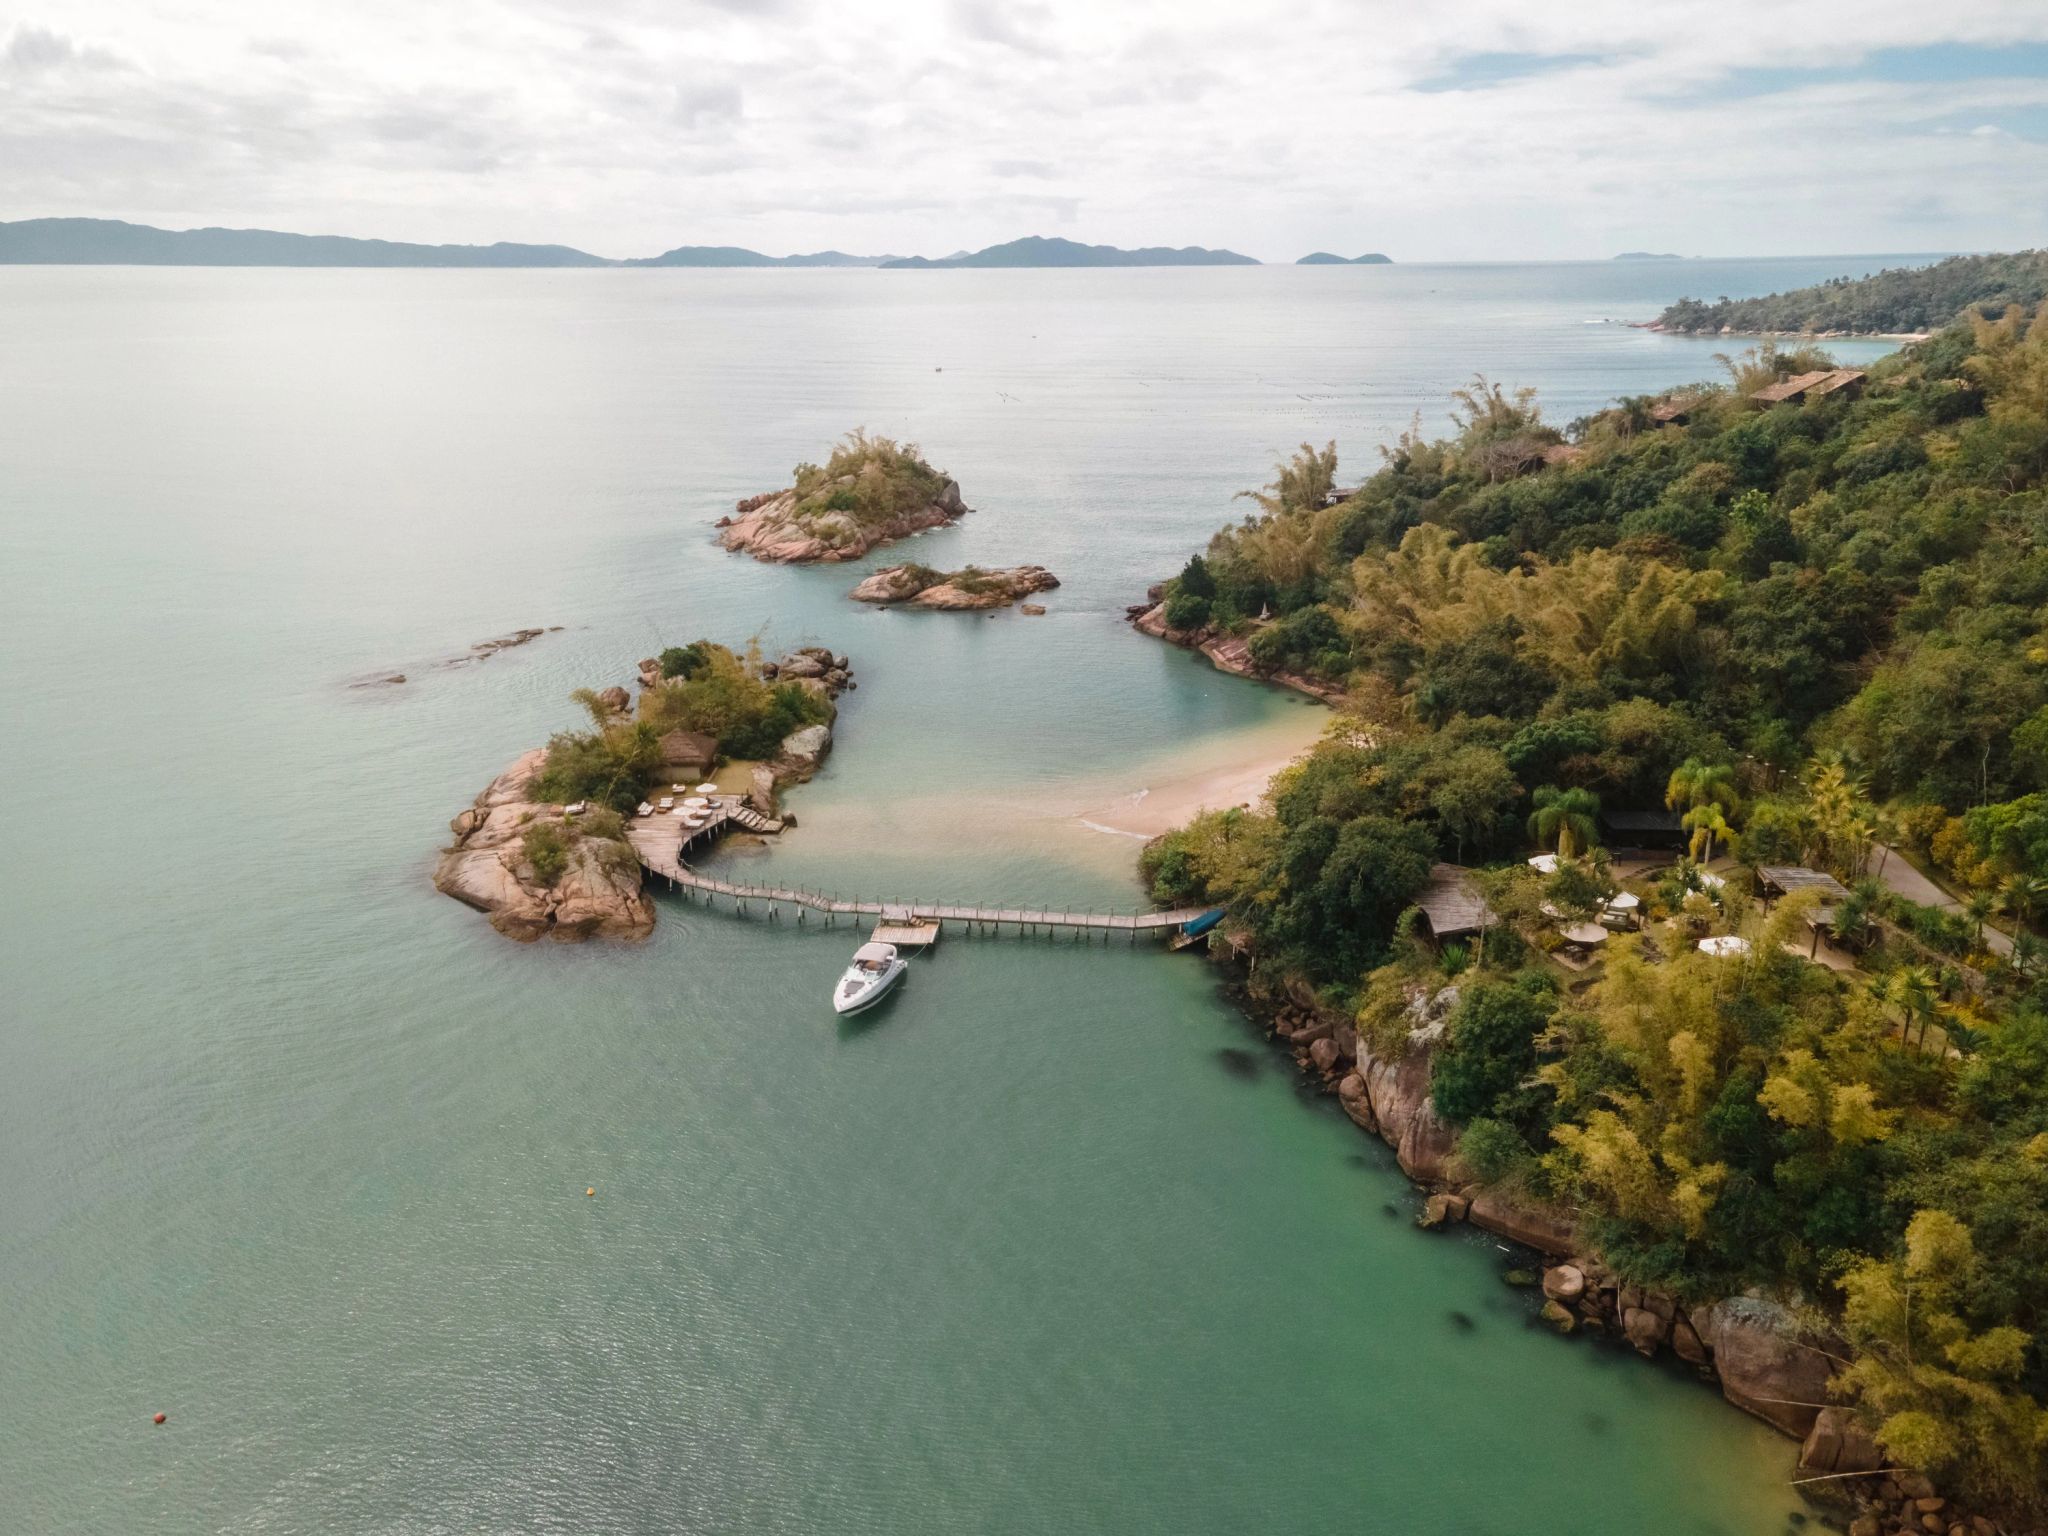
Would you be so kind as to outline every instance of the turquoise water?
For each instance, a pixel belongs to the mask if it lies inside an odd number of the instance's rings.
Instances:
[[[357,273],[6,269],[0,286],[0,769],[12,812],[0,938],[0,1383],[0,1526],[27,1531],[1207,1531],[1352,1529],[1774,1532],[1786,1528],[1788,1447],[1681,1377],[1533,1331],[1489,1240],[1415,1232],[1412,1195],[1381,1148],[1295,1086],[1197,964],[1145,950],[951,940],[864,1026],[836,1027],[824,1003],[853,935],[742,922],[668,899],[642,947],[514,947],[426,883],[447,819],[513,755],[574,720],[570,687],[629,680],[634,658],[697,634],[833,644],[857,664],[834,760],[793,802],[804,825],[775,849],[726,859],[791,881],[966,899],[1128,906],[1134,842],[1090,830],[1081,812],[1257,742],[1300,739],[1314,711],[1132,636],[1118,621],[1296,441],[1338,436],[1349,467],[1476,369],[1542,388],[1555,418],[1713,371],[1710,346],[1587,321],[1648,315],[1677,292],[1759,293],[1861,265],[1821,262],[1075,273]],[[910,547],[930,564],[1040,560],[1066,579],[1045,619],[876,613],[843,601],[857,571],[769,569],[717,551],[708,523],[855,424],[914,438],[960,479],[977,515]],[[566,628],[473,667],[438,663],[522,623]],[[351,691],[350,679],[395,666],[404,688]]]

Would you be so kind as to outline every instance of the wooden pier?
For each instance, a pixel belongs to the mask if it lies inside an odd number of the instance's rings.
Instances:
[[[840,918],[876,918],[881,925],[926,930],[935,938],[938,927],[951,923],[971,933],[999,935],[1007,928],[1021,935],[1070,933],[1077,938],[1098,933],[1109,936],[1170,935],[1208,909],[1196,907],[1166,911],[1056,911],[854,897],[797,887],[755,885],[717,879],[690,868],[686,854],[714,839],[738,819],[721,812],[702,828],[686,829],[674,818],[655,817],[630,823],[627,834],[644,867],[674,890],[711,900],[728,899],[743,916],[755,908],[771,920],[780,920],[785,910],[800,924],[816,913],[829,924]]]

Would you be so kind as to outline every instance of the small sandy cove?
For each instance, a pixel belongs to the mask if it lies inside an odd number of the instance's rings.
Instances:
[[[1331,718],[1327,710],[1302,708],[1270,727],[1235,737],[1215,751],[1180,754],[1149,765],[1150,773],[1140,772],[1131,787],[1080,813],[1079,820],[1093,831],[1149,839],[1185,823],[1199,812],[1261,803],[1274,776],[1317,742]]]

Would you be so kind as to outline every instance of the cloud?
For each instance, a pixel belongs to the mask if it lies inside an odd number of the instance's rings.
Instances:
[[[89,69],[118,69],[125,65],[120,56],[104,48],[80,46],[71,36],[34,24],[22,23],[17,25],[9,38],[4,57],[6,63],[12,70],[27,73],[78,67]]]
[[[689,243],[941,253],[1010,238],[1052,220],[1089,242],[1227,246],[1286,261],[1309,249],[1387,249],[1398,258],[1562,257],[1641,247],[1717,253],[2015,246],[2048,242],[2048,206],[2013,189],[2048,184],[2048,9],[2037,0],[1983,0],[1944,9],[1909,0],[1575,0],[1570,6],[1464,0],[1455,22],[1396,0],[1022,0],[787,0],[613,0],[600,19],[568,0],[448,0],[434,7],[272,0],[252,38],[246,11],[217,0],[66,0],[61,31],[38,19],[0,33],[0,218],[75,212],[175,225],[242,223],[420,239],[560,241],[623,256]]]
[[[962,34],[977,41],[994,44],[1022,52],[1050,57],[1058,51],[1043,36],[1050,26],[1052,14],[1048,6],[1021,0],[953,0],[951,10],[954,27]]]
[[[675,120],[688,128],[737,120],[742,115],[743,103],[742,92],[737,84],[726,81],[694,83],[676,87],[673,114]]]

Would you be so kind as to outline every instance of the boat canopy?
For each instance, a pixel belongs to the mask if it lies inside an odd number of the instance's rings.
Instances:
[[[896,949],[892,944],[871,942],[860,946],[854,957],[856,962],[887,962],[896,959]]]
[[[1185,923],[1182,930],[1188,937],[1199,937],[1217,926],[1225,917],[1226,909],[1220,907],[1212,909]]]

